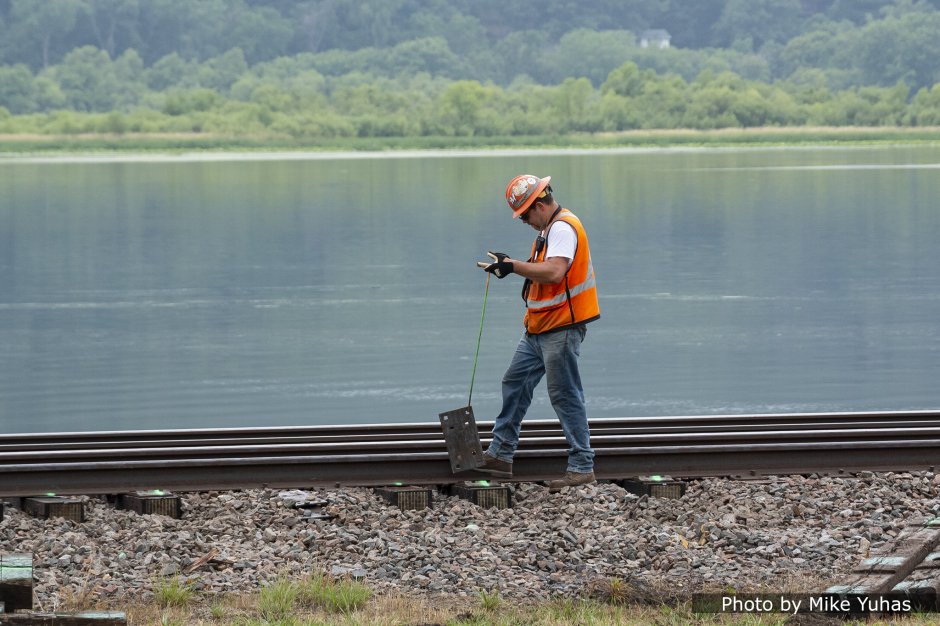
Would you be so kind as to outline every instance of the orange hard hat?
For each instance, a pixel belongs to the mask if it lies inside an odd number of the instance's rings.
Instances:
[[[513,219],[525,213],[536,200],[547,196],[546,187],[550,193],[549,184],[552,176],[541,178],[528,174],[515,176],[509,183],[505,193],[507,202],[513,211]]]

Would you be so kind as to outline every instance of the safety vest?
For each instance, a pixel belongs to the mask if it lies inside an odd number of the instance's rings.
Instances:
[[[554,284],[537,283],[527,279],[523,288],[523,298],[526,302],[525,327],[528,334],[539,334],[593,321],[600,317],[595,278],[587,236],[579,219],[567,209],[562,209],[557,219],[573,226],[577,236],[577,247],[574,258],[563,280]],[[544,262],[549,246],[539,246],[537,239],[533,245],[530,262]]]

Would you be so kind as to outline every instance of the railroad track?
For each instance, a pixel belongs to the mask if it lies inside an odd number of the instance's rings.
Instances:
[[[0,435],[0,496],[114,493],[157,488],[181,491],[267,487],[280,488],[351,485],[440,484],[481,477],[472,473],[452,475],[439,422],[422,423],[328,426],[15,434]],[[734,477],[802,473],[933,469],[940,460],[940,411],[668,417],[599,419],[591,421],[592,444],[596,451],[595,472],[601,480],[662,473],[676,477],[725,476]],[[557,420],[525,421],[514,465],[515,481],[538,481],[557,477],[565,470],[567,446]],[[484,446],[489,442],[492,422],[480,422],[479,426]]]

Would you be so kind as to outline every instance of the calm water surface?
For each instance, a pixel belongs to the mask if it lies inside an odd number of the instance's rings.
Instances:
[[[222,159],[0,161],[0,430],[6,432],[436,421],[437,413],[466,404],[483,296],[484,274],[474,266],[489,248],[525,257],[535,232],[511,217],[501,195],[506,183],[516,173],[551,174],[558,198],[580,216],[589,230],[603,318],[591,326],[581,356],[590,417],[940,408],[940,209],[940,148],[721,150],[528,154]],[[521,332],[520,278],[492,280],[473,401],[477,419],[492,419],[499,407],[499,382]],[[553,417],[542,383],[529,417]]]

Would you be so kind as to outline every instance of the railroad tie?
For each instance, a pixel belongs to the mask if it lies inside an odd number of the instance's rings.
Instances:
[[[929,553],[923,559],[906,578],[893,587],[892,593],[912,598],[917,606],[921,608],[937,608],[940,595],[940,550],[935,549]],[[940,530],[940,519],[935,518],[926,522],[925,527]]]
[[[827,589],[827,593],[844,594],[857,594],[861,595],[887,593],[895,589],[897,585],[906,579],[934,550],[940,542],[940,528],[916,526],[904,528],[897,537],[860,563],[854,570],[845,584],[833,586]]]
[[[125,614],[121,612],[99,612],[88,611],[73,613],[56,613],[34,612],[11,614],[0,614],[0,625],[21,626],[126,626],[127,622]]]
[[[32,555],[24,553],[0,553],[0,600],[7,614],[17,610],[28,610],[33,608],[33,580]]]

